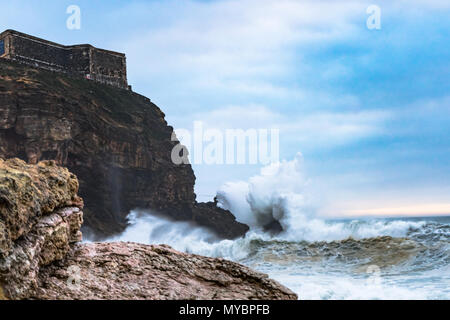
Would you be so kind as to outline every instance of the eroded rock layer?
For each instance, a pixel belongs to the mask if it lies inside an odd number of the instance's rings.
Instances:
[[[182,299],[241,299],[245,300],[260,299],[297,299],[296,294],[273,280],[269,279],[267,275],[257,272],[239,264],[222,259],[210,258],[178,252],[167,246],[157,246],[132,243],[92,243],[75,246],[65,259],[42,269],[39,278],[39,286],[32,298],[43,299]]]

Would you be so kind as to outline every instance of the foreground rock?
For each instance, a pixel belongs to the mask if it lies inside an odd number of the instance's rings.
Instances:
[[[39,287],[32,296],[37,299],[297,299],[296,294],[269,278],[264,274],[256,272],[244,266],[222,259],[217,259],[182,253],[176,251],[167,246],[154,246],[131,243],[93,243],[75,246],[65,259],[41,269],[39,277]]]
[[[82,240],[80,229],[83,221],[83,200],[77,196],[78,188],[77,178],[66,169],[58,166],[54,161],[44,161],[32,166],[18,159],[0,160],[0,299],[206,299],[295,299],[296,295],[263,274],[255,272],[246,267],[221,259],[215,259],[181,253],[166,246],[152,246],[129,243],[108,243],[74,244]]]
[[[7,158],[17,157],[34,164],[42,160],[52,159],[75,174],[80,182],[80,195],[85,201],[85,226],[99,239],[121,232],[126,226],[126,217],[132,209],[149,208],[177,220],[192,221],[211,229],[223,238],[234,238],[244,235],[248,228],[237,222],[229,211],[220,215],[214,212],[215,206],[205,210],[198,208],[194,191],[195,176],[190,165],[175,165],[171,159],[172,149],[179,141],[172,141],[173,128],[166,123],[164,113],[148,99],[132,92],[81,79],[73,79],[66,76],[0,59],[0,157]]]
[[[37,286],[37,278],[40,268],[64,257],[70,249],[70,244],[81,240],[82,208],[83,204],[81,198],[77,197],[78,187],[78,182],[75,176],[66,169],[56,166],[55,161],[45,161],[35,165],[29,165],[18,159],[5,160],[0,159],[0,295],[15,299],[26,298]]]

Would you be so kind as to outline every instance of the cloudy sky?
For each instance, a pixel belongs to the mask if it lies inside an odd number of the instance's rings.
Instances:
[[[207,128],[280,128],[280,159],[291,160],[299,151],[303,154],[305,171],[311,182],[311,191],[321,202],[321,213],[330,216],[348,215],[439,214],[450,213],[450,2],[446,0],[371,1],[333,0],[234,0],[212,1],[203,0],[125,1],[9,1],[1,0],[0,29],[10,28],[66,44],[86,43],[127,53],[129,81],[134,90],[149,97],[165,112],[167,121],[176,128],[191,129],[195,120],[202,120]],[[216,166],[194,165],[197,178],[196,190],[201,200],[209,199],[224,182],[236,180],[245,180],[259,172],[260,165]],[[81,30],[66,29],[67,7],[74,4],[81,8]],[[368,6],[376,4],[381,10],[381,30],[369,30],[366,25]]]

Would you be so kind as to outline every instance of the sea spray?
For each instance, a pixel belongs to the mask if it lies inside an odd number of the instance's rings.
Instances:
[[[293,224],[294,219],[311,214],[311,204],[307,192],[308,181],[303,174],[303,157],[299,152],[294,160],[274,163],[262,168],[260,174],[250,178],[248,182],[240,181],[227,183],[220,188],[217,194],[217,199],[222,207],[231,211],[237,218],[237,220],[247,224],[254,229],[263,228],[275,221],[279,222],[284,231],[288,231]],[[292,216],[293,211],[297,212],[297,216]]]
[[[149,244],[167,244],[180,251],[214,257],[222,257],[234,260],[245,258],[247,250],[244,248],[251,237],[249,235],[244,238],[236,240],[219,240],[212,232],[205,228],[197,226],[191,223],[187,222],[174,221],[150,211],[140,210],[133,210],[128,217],[129,226],[121,235],[108,239],[108,241],[128,241]]]
[[[221,257],[239,262],[265,273],[295,291],[301,299],[450,299],[450,274],[448,270],[450,263],[450,218],[435,219],[429,218],[328,220],[317,216],[313,198],[309,191],[309,181],[303,174],[301,154],[291,161],[283,161],[263,168],[260,174],[245,181],[230,182],[221,187],[217,195],[220,206],[231,211],[239,221],[250,225],[250,230],[245,237],[234,240],[219,240],[211,231],[187,222],[172,221],[152,211],[144,210],[133,210],[128,217],[130,225],[122,235],[108,240],[117,241],[132,241],[149,244],[167,244],[180,251],[214,257]],[[380,270],[379,284],[375,285],[369,282],[371,275],[366,271],[375,268]],[[278,233],[266,232],[266,226],[278,223],[283,231]]]
[[[233,240],[218,240],[209,230],[184,222],[174,222],[150,212],[134,211],[130,215],[130,225],[124,233],[110,241],[132,241],[149,244],[167,244],[180,251],[214,257],[221,257],[238,262],[265,273],[293,290],[303,299],[417,299],[450,298],[450,275],[449,271],[450,257],[450,218],[444,221],[432,221],[412,219],[347,220],[329,224],[354,236],[332,241],[287,241],[283,235],[274,236],[258,231],[251,231],[243,238]],[[367,281],[372,276],[366,272],[372,265],[381,269],[380,285],[375,286]]]
[[[232,241],[219,241],[211,231],[188,222],[173,221],[152,211],[146,210],[133,210],[128,217],[130,226],[123,234],[112,240],[123,240],[147,243],[167,243],[179,250],[200,253],[215,256],[219,255],[236,258],[230,253],[239,251],[238,256],[243,256],[248,242],[257,239],[265,241],[273,240],[297,242],[302,241],[329,241],[342,240],[348,238],[361,239],[381,236],[404,237],[410,230],[419,229],[426,223],[422,221],[404,221],[400,220],[390,221],[379,219],[357,219],[345,221],[333,221],[323,219],[317,216],[312,195],[308,192],[310,181],[305,175],[303,168],[303,157],[299,152],[293,160],[277,162],[262,168],[260,174],[252,177],[247,181],[237,181],[224,184],[217,193],[217,198],[220,206],[231,211],[235,215],[237,220],[250,226],[250,231],[245,238]],[[264,227],[276,221],[282,228],[282,232],[275,235],[265,232]]]
[[[260,174],[250,178],[248,182],[240,181],[227,183],[220,188],[217,194],[217,198],[220,206],[231,211],[236,217],[238,221],[248,224],[253,232],[264,233],[264,227],[277,221],[283,230],[276,238],[291,241],[330,241],[344,239],[350,237],[359,238],[374,237],[382,235],[389,235],[397,237],[404,236],[409,227],[420,227],[420,223],[414,226],[404,222],[398,222],[387,224],[376,222],[368,224],[355,219],[351,224],[325,220],[317,215],[316,205],[314,201],[315,197],[309,191],[310,180],[305,176],[303,168],[303,156],[299,153],[292,161],[282,161],[262,168]]]

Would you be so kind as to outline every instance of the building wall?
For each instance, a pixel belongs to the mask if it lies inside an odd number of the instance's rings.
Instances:
[[[91,70],[90,70],[92,79],[95,80],[112,85],[124,87],[127,87],[126,61],[125,56],[113,54],[109,52],[100,49],[92,48],[91,53]]]
[[[90,54],[91,46],[77,46],[79,47],[74,47],[68,50],[67,61],[67,65],[69,69],[72,73],[84,75],[88,74],[90,71]]]
[[[11,41],[10,46],[10,54],[14,60],[24,63],[51,69],[57,71],[63,71],[67,72],[69,68],[67,67],[68,57],[68,51],[61,47],[56,46],[33,40],[20,36],[14,35],[10,37]]]
[[[0,56],[26,64],[76,76],[80,76],[103,83],[123,88],[128,89],[126,70],[126,59],[124,54],[98,49],[90,45],[65,46],[37,38],[13,31],[9,30],[0,35]],[[2,50],[1,41],[3,41],[4,54],[2,55]]]

